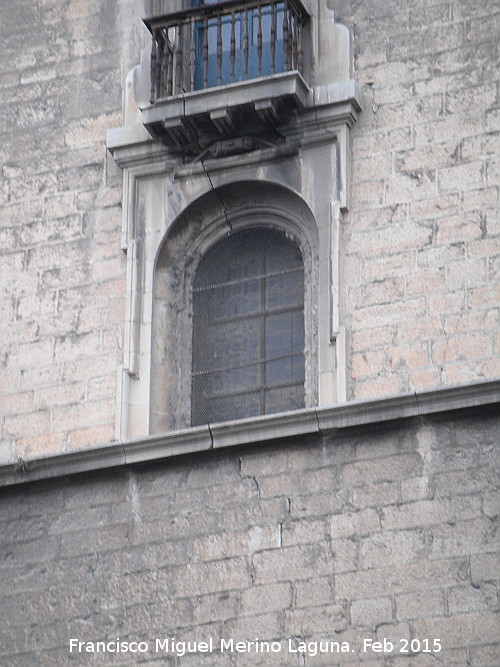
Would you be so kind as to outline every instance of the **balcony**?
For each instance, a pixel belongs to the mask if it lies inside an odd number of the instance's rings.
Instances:
[[[227,0],[145,20],[152,35],[150,105],[142,109],[144,124],[153,137],[162,141],[174,150],[189,155],[199,154],[220,140],[232,145],[249,145],[248,141],[235,143],[235,138],[253,136],[264,142],[276,140],[279,135],[279,125],[285,122],[296,109],[307,107],[310,90],[304,78],[308,14],[299,0]]]

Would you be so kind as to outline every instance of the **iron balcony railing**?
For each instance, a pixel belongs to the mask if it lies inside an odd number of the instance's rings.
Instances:
[[[300,0],[226,0],[216,4],[206,5],[167,15],[146,20],[146,24],[152,34],[151,71],[151,103],[179,94],[290,71],[297,70],[302,73],[304,61],[303,38],[303,28],[309,17]]]

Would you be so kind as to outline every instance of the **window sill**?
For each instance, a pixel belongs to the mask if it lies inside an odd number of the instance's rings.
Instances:
[[[500,379],[450,387],[441,389],[367,401],[360,401],[324,408],[313,408],[286,413],[193,428],[138,440],[113,443],[103,446],[0,465],[0,487],[4,487],[39,480],[175,457],[180,455],[254,444],[263,445],[301,435],[316,435],[332,433],[339,429],[344,429],[482,406],[491,406],[500,403]]]

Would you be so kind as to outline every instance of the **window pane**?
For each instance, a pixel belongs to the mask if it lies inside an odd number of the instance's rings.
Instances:
[[[256,279],[252,279],[242,282],[219,287],[211,287],[199,291],[195,293],[195,299],[198,299],[197,307],[203,309],[206,322],[217,321],[224,318],[230,318],[250,313],[259,313],[261,306],[261,289],[260,280]]]
[[[302,353],[304,346],[304,332],[303,311],[298,312],[288,312],[272,315],[268,315],[265,320],[266,324],[265,334],[266,354],[266,358],[273,358],[285,354]]]
[[[287,306],[291,307],[296,306],[302,307],[303,303],[303,294],[304,290],[303,283],[303,270],[290,270],[284,269],[282,273],[270,276],[266,283],[266,304],[268,309],[274,309]]]
[[[265,378],[267,387],[270,387],[283,384],[295,383],[304,380],[304,362],[303,355],[298,355],[295,357],[285,357],[276,360],[270,361],[266,363],[266,374]]]
[[[284,388],[270,390],[266,392],[266,413],[269,414],[297,409],[304,407],[304,396],[303,385],[298,385]]]
[[[193,355],[196,365],[194,370],[200,371],[231,368],[252,363],[257,363],[260,359],[260,318],[251,320],[245,320],[243,326],[241,321],[234,321],[229,323],[213,324],[208,327],[204,327],[204,335],[199,337],[196,345],[193,349]]]
[[[304,405],[304,284],[302,256],[296,244],[279,231],[268,228],[252,228],[229,235],[209,250],[201,262],[194,280],[193,300],[192,423],[196,424],[248,417],[260,414],[295,409]]]
[[[197,403],[193,406],[193,425],[220,422],[257,416],[261,414],[260,407],[260,392],[253,393],[234,396],[230,402],[225,398],[209,399],[205,401]]]
[[[261,275],[263,271],[263,254],[264,246],[263,239],[257,237],[247,240],[245,231],[228,236],[217,244],[214,248],[210,249],[200,264],[195,280],[195,288],[212,285],[219,285],[254,277]],[[216,260],[210,256],[219,248]],[[245,235],[240,239],[240,234]]]
[[[199,376],[197,379],[200,383],[204,396],[208,397],[221,396],[225,396],[247,391],[251,389],[256,390],[260,388],[261,380],[261,364],[251,364],[253,365],[241,366],[236,369],[232,369],[224,371],[210,372],[208,374]]]

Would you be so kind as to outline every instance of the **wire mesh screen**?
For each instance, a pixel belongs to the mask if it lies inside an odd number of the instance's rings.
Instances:
[[[192,425],[243,418],[304,407],[304,271],[302,257],[298,246],[281,232],[270,228],[252,228],[232,233],[209,250],[200,264],[195,278],[193,295]]]

